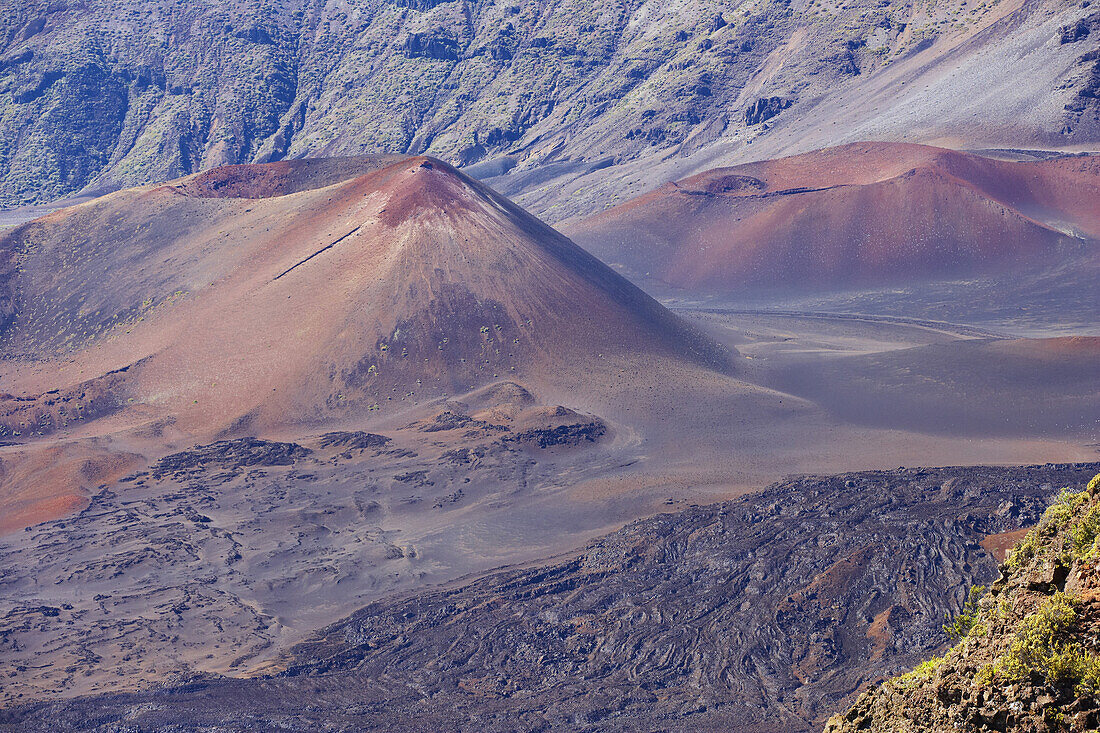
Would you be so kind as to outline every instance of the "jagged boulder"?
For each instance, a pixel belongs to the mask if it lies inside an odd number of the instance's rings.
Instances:
[[[773,96],[759,99],[745,111],[745,123],[750,126],[758,124],[774,117],[792,104],[792,100],[786,99],[777,96]]]

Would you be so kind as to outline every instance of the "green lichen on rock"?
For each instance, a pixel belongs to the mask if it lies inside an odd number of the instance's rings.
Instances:
[[[1100,478],[1096,476],[1082,492],[1063,491],[1048,508],[1039,524],[1018,544],[1002,568],[1001,577],[977,600],[973,591],[959,616],[944,628],[958,642],[940,657],[935,657],[910,672],[864,692],[847,713],[833,717],[825,727],[826,733],[939,731],[1095,731],[1100,720]]]

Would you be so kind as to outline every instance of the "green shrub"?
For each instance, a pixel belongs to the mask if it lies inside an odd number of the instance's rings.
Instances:
[[[1041,526],[1056,530],[1063,528],[1069,524],[1085,502],[1090,498],[1088,490],[1081,492],[1075,492],[1065,487],[1044,514]]]
[[[1019,570],[1036,556],[1043,543],[1042,538],[1062,530],[1071,524],[1091,495],[1091,488],[1079,493],[1065,487],[1046,511],[1037,527],[1029,532],[1016,546],[1008,558],[1006,564],[1010,570]],[[1087,538],[1088,546],[1100,532],[1100,514],[1092,519],[1092,538]],[[1085,542],[1090,529],[1082,530],[1081,541]],[[1095,488],[1096,478],[1088,486]]]
[[[1093,552],[1095,540],[1100,534],[1100,504],[1093,506],[1073,527],[1069,533],[1069,538],[1074,554],[1073,560],[1090,556]]]
[[[975,585],[970,588],[968,598],[957,616],[952,619],[949,613],[945,615],[945,623],[942,628],[955,643],[975,632],[975,627],[980,611],[979,602],[988,589],[983,585]]]
[[[1023,539],[1013,548],[1006,561],[1007,567],[1011,570],[1019,570],[1027,563],[1036,556],[1041,545],[1039,532],[1036,528],[1027,533]]]
[[[1074,599],[1060,592],[1047,599],[1036,612],[1029,615],[1021,622],[1007,651],[980,671],[977,680],[981,684],[1020,682],[1033,672],[1038,672],[1051,683],[1064,686],[1074,685],[1077,694],[1091,694],[1100,689],[1100,659],[1070,636],[1078,619]]]
[[[902,687],[905,687],[911,684],[925,682],[933,678],[946,661],[946,656],[942,657],[933,657],[923,662],[911,671],[895,679],[896,684]]]

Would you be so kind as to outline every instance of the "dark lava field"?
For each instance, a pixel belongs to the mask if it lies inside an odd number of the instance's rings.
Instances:
[[[790,478],[741,499],[638,521],[546,566],[517,567],[372,604],[295,648],[280,661],[284,671],[251,679],[198,678],[164,689],[10,708],[0,718],[5,730],[147,731],[358,730],[689,730],[717,728],[742,731],[815,730],[866,682],[907,669],[945,644],[944,614],[957,612],[969,583],[988,583],[998,577],[998,564],[982,545],[984,539],[1035,523],[1053,494],[1063,487],[1082,488],[1100,469],[1100,463],[1002,468],[984,467],[898,470]],[[27,624],[63,624],[67,610],[24,609]]]

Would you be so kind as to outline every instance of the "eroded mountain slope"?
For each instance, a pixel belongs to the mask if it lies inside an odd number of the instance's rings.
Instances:
[[[1061,0],[938,3],[708,0],[573,3],[561,0],[415,2],[290,0],[176,3],[97,0],[75,4],[4,0],[0,22],[0,206],[53,199],[82,189],[100,191],[165,179],[228,163],[262,162],[290,157],[376,153],[437,154],[456,164],[483,163],[479,176],[518,169],[501,188],[551,220],[606,204],[590,188],[621,193],[652,185],[653,165],[668,160],[699,166],[705,159],[760,157],[747,142],[756,140],[775,150],[869,138],[943,140],[1002,146],[1088,144],[1097,141],[1095,10]],[[790,136],[768,143],[775,125],[798,127]],[[570,191],[541,185],[557,175]],[[660,181],[682,177],[665,170]]]

